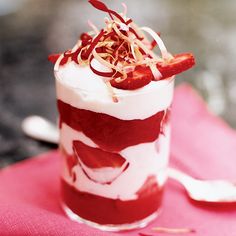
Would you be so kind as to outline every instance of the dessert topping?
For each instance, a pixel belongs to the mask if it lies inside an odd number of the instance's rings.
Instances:
[[[132,20],[126,16],[127,8],[124,3],[124,13],[119,13],[110,9],[102,2],[98,0],[88,0],[98,10],[108,13],[110,18],[106,17],[105,22],[106,26],[99,31],[90,21],[89,24],[93,30],[82,34],[76,45],[71,49],[62,54],[49,55],[48,59],[55,64],[55,71],[68,62],[73,61],[81,66],[85,65],[89,65],[93,73],[103,77],[105,83],[109,83],[114,87],[127,90],[132,90],[140,88],[148,84],[153,80],[158,80],[165,79],[182,72],[192,67],[195,63],[193,55],[190,53],[181,54],[173,56],[169,53],[159,35],[149,28],[145,27],[140,28],[134,24]],[[93,64],[93,60],[97,60],[106,70],[102,71],[101,68],[96,68]],[[152,51],[156,45],[160,48],[161,55],[159,56]],[[153,38],[153,42],[149,40],[146,34],[148,34]]]

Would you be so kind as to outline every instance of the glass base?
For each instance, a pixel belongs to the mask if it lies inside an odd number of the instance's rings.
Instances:
[[[79,223],[83,223],[91,227],[105,231],[109,231],[112,232],[130,230],[140,228],[142,228],[146,226],[157,217],[160,213],[160,209],[149,216],[139,221],[137,221],[133,223],[114,225],[113,224],[103,225],[87,220],[82,218],[76,214],[69,208],[63,203],[61,204],[63,209],[66,214],[70,219]]]

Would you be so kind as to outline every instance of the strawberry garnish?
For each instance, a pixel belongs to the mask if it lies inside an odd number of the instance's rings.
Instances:
[[[113,16],[111,15],[113,15],[117,18],[123,23],[126,23],[124,19],[116,12],[110,9],[102,2],[98,0],[89,0],[89,1],[93,6],[94,7],[99,10],[105,12],[109,13],[110,16],[113,20]]]
[[[54,65],[58,59],[59,58],[61,54],[50,54],[48,57],[48,61],[52,62]]]
[[[120,82],[116,79],[111,80],[110,82],[112,86],[118,88],[118,89],[129,90],[134,90],[142,87],[150,83],[153,77],[153,76],[149,67],[145,66],[137,66],[134,71],[127,74],[127,78],[124,80]]]
[[[74,140],[73,145],[74,152],[78,159],[85,165],[90,168],[98,168],[109,167],[118,168],[122,166],[125,162],[125,159],[120,155],[115,153],[107,152],[97,148],[94,148],[90,147],[79,141],[75,141]]]
[[[48,57],[48,61],[52,62],[54,65],[56,63],[58,59],[61,55],[62,54],[50,54]],[[63,65],[67,63],[68,59],[68,57],[63,57],[60,63],[60,65]]]
[[[194,66],[195,62],[193,54],[189,53],[181,53],[183,54],[178,54],[176,55],[172,58],[168,60],[163,60],[162,62],[158,62],[157,64],[157,68],[161,74],[163,76],[162,77],[158,79],[165,79],[189,69]],[[153,80],[155,80],[150,68],[147,66],[137,66],[134,71],[127,74],[127,79],[126,79],[121,82],[118,81],[120,80],[114,79],[110,81],[112,86],[120,89],[127,90],[134,90],[142,87],[148,84]]]
[[[114,102],[117,102],[116,94],[112,90],[111,85],[116,88],[126,90],[134,90],[145,86],[152,81],[162,80],[182,72],[192,67],[195,63],[193,55],[190,53],[179,54],[172,57],[168,51],[158,33],[147,27],[140,28],[132,23],[132,19],[130,19],[126,16],[127,8],[123,3],[124,11],[122,15],[109,8],[102,0],[87,0],[93,7],[100,11],[106,12],[111,18],[105,18],[105,27],[99,31],[93,23],[88,24],[92,27],[92,32],[83,33],[73,49],[67,51],[63,54],[53,54],[48,57],[49,61],[55,64],[56,71],[60,66],[72,61],[78,65],[89,66],[93,73],[102,77],[107,86],[109,92],[112,96]],[[109,69],[106,73],[91,62],[96,59],[100,64]],[[153,50],[156,45],[160,48],[161,56],[156,56]],[[144,37],[147,32],[154,39],[151,41]],[[135,67],[131,73],[123,68],[131,68]],[[60,55],[64,55],[58,60],[58,59]]]
[[[157,63],[157,67],[160,72],[162,76],[161,79],[164,79],[180,73],[189,69],[195,65],[195,62],[193,54],[189,53],[181,53],[183,54],[179,54],[175,55],[172,59],[166,61],[160,62]]]

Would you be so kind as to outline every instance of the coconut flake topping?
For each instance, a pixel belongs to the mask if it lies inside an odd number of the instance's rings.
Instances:
[[[126,16],[127,12],[127,6],[123,3],[122,5],[124,9],[120,14],[115,11],[108,8],[102,1],[96,0],[89,0],[90,4],[98,10],[108,13],[109,17],[105,17],[105,27],[100,30],[90,21],[87,21],[92,30],[82,34],[74,47],[61,54],[55,54],[49,55],[48,59],[55,64],[54,71],[57,72],[61,66],[72,61],[80,66],[89,66],[92,72],[97,75],[101,76],[109,91],[112,96],[114,102],[118,101],[113,90],[114,87],[119,89],[130,90],[140,89],[152,81],[168,79],[175,75],[191,68],[195,63],[195,59],[193,53],[183,53],[172,56],[167,50],[159,34],[147,27],[138,27],[131,19]],[[161,51],[159,56],[153,50],[157,45]],[[148,39],[147,35],[153,39]]]
[[[96,9],[109,13],[110,18],[106,17],[105,20],[105,27],[99,31],[98,31],[96,26],[90,21],[88,21],[92,31],[85,33],[83,33],[73,49],[67,51],[59,57],[54,68],[57,72],[62,61],[64,66],[65,62],[73,61],[80,65],[89,65],[93,73],[106,78],[105,81],[106,83],[115,78],[119,81],[124,81],[127,77],[127,73],[134,71],[136,66],[149,66],[155,79],[161,78],[161,74],[155,66],[159,62],[170,58],[171,56],[168,52],[161,38],[153,31],[147,27],[140,28],[135,25],[132,20],[126,16],[127,12],[127,7],[123,2],[124,12],[120,14],[108,8],[103,2],[96,0],[88,0]],[[94,68],[92,62],[95,59],[109,70],[101,71],[97,68]],[[161,56],[156,56],[152,50],[155,45],[159,46],[161,52]],[[144,32],[146,32],[150,34],[154,40],[151,43],[147,38]]]

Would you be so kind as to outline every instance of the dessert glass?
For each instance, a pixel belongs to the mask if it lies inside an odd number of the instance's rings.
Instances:
[[[111,97],[107,97],[93,91],[87,91],[73,86],[64,82],[55,71],[59,115],[60,137],[60,148],[63,164],[61,179],[62,205],[65,212],[72,219],[103,230],[113,231],[126,230],[144,226],[155,218],[160,211],[164,185],[167,178],[167,170],[169,154],[170,131],[169,116],[173,95],[174,77],[159,81],[153,82],[141,89],[132,91],[116,90],[115,92],[118,102],[114,102]]]

